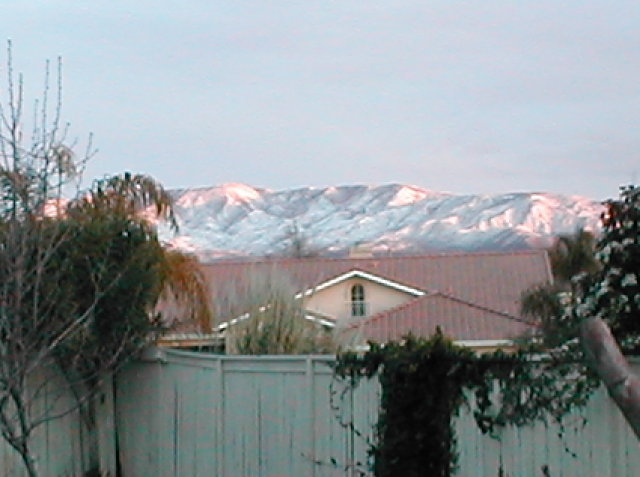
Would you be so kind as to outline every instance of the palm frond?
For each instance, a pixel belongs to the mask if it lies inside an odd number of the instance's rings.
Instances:
[[[568,284],[574,276],[585,272],[592,273],[598,269],[598,263],[595,257],[595,237],[591,232],[580,229],[573,234],[560,236],[554,245],[549,251],[549,257],[554,277],[557,281],[564,284]]]
[[[210,303],[210,293],[208,285],[198,265],[197,259],[190,255],[174,250],[164,250],[164,262],[161,268],[163,289],[162,298],[166,300],[173,300],[186,314],[188,318],[198,324],[202,333],[210,333],[212,328],[212,313]]]
[[[173,229],[178,229],[173,210],[173,201],[171,196],[159,183],[148,175],[127,173],[110,177],[95,181],[92,187],[86,194],[70,204],[70,209],[83,210],[89,212],[93,210],[105,210],[126,215],[139,217],[150,209],[157,218],[167,220]]]

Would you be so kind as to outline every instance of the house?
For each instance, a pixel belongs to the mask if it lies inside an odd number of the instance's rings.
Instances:
[[[230,295],[239,296],[250,287],[249,281],[269,282],[278,277],[289,282],[295,298],[303,301],[306,319],[334,330],[335,337],[340,343],[358,346],[368,341],[383,342],[400,339],[410,333],[420,336],[431,336],[439,326],[445,334],[460,343],[479,349],[492,349],[511,345],[513,339],[535,332],[536,326],[520,316],[520,298],[523,292],[533,285],[553,279],[545,250],[493,253],[453,253],[429,255],[374,257],[361,255],[344,258],[307,258],[301,259],[279,258],[244,261],[222,261],[203,265],[203,271],[214,292],[214,306],[218,309],[219,323],[217,331],[223,335],[227,328],[248,316],[223,311]],[[182,342],[175,335],[165,337],[164,343],[176,345]]]

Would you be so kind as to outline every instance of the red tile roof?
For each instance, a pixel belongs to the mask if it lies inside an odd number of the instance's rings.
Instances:
[[[410,332],[417,336],[431,336],[439,326],[444,334],[457,340],[499,340],[516,338],[535,332],[536,326],[517,316],[499,312],[441,293],[433,293],[413,300],[403,305],[372,316],[349,328],[358,330],[359,338],[364,341],[384,342],[403,338]]]
[[[551,280],[551,274],[546,251],[523,251],[503,253],[463,253],[393,257],[347,258],[264,259],[252,261],[224,261],[201,265],[215,295],[217,289],[221,295],[230,286],[241,286],[252,273],[278,273],[288,277],[298,291],[304,291],[352,270],[364,271],[398,283],[425,291],[426,295],[412,300],[405,304],[370,317],[362,322],[361,332],[364,339],[382,341],[401,338],[410,331],[417,335],[429,336],[439,326],[445,334],[457,340],[485,340],[510,339],[532,331],[532,326],[519,317],[520,297],[523,291],[535,284]]]

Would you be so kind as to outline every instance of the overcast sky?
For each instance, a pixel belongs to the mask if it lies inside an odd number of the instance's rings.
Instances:
[[[99,152],[86,170],[90,177],[127,170],[152,174],[169,188],[206,186],[235,181],[272,189],[316,185],[407,183],[434,190],[468,194],[522,191],[545,191],[584,195],[598,200],[617,195],[618,186],[640,180],[640,3],[636,0],[435,1],[431,0],[247,1],[240,0],[28,1],[4,3],[0,20],[0,37],[13,39],[15,68],[24,72],[30,101],[40,92],[45,60],[62,54],[64,65],[64,118],[71,122],[73,135],[81,140],[93,131]],[[4,53],[0,72],[5,76]]]

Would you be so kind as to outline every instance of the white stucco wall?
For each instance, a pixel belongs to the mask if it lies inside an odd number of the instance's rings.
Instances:
[[[414,298],[414,295],[404,292],[361,278],[351,278],[335,285],[314,293],[305,300],[305,307],[309,310],[333,317],[338,321],[356,319],[361,319],[361,317],[351,317],[351,288],[357,284],[361,284],[364,289],[367,316],[375,314],[403,304]]]

